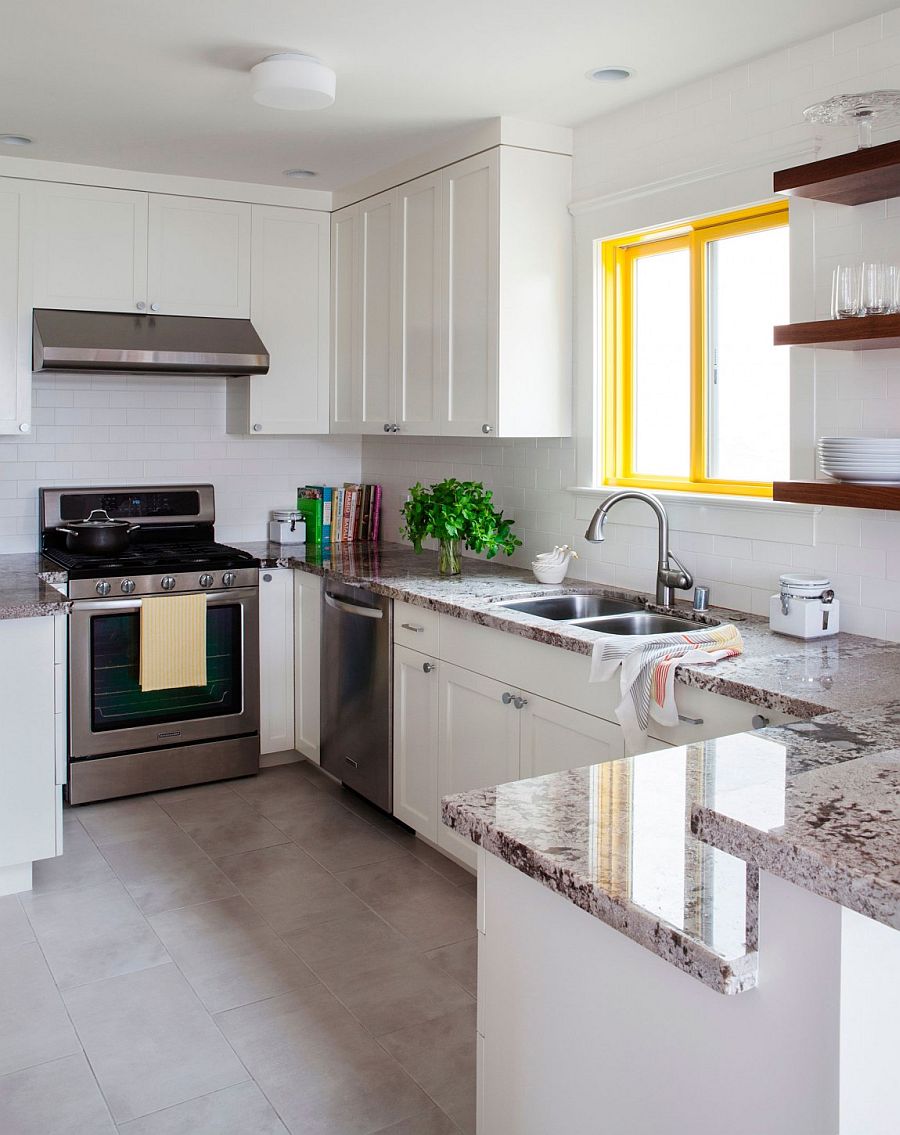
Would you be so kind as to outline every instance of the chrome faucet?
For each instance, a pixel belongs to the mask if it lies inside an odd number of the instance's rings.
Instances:
[[[595,512],[585,533],[585,539],[595,544],[604,541],[604,526],[609,512],[613,506],[623,500],[631,498],[643,501],[653,509],[657,517],[659,529],[659,545],[656,590],[656,604],[667,607],[673,606],[673,589],[689,590],[693,585],[693,578],[672,553],[668,545],[668,518],[662,502],[652,494],[636,490],[624,490],[609,496]]]

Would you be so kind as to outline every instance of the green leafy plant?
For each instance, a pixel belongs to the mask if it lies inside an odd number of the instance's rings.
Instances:
[[[423,540],[428,536],[443,541],[461,541],[472,551],[486,553],[486,558],[492,559],[500,550],[511,556],[522,541],[510,531],[515,521],[507,519],[493,507],[492,494],[481,482],[461,482],[453,477],[426,488],[418,482],[411,488],[409,498],[401,509],[405,523],[400,532],[412,542],[415,552],[421,552]]]

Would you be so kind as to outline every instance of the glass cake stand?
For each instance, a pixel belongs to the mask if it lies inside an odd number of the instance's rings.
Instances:
[[[890,89],[850,94],[837,95],[823,102],[809,106],[802,113],[809,122],[827,125],[844,125],[855,123],[858,131],[858,147],[862,149],[872,146],[872,125],[875,120],[889,121],[900,116],[900,90]]]

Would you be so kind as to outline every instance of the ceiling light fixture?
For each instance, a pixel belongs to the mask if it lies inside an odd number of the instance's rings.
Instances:
[[[295,52],[286,52],[270,55],[250,69],[252,98],[263,106],[289,110],[309,110],[326,108],[334,102],[336,86],[336,74],[315,57]]]
[[[589,70],[585,75],[586,78],[592,81],[603,83],[624,81],[632,77],[634,73],[633,69],[624,66],[616,65],[605,65]]]
[[[283,171],[283,176],[294,179],[309,179],[317,177],[317,172],[308,169],[298,168],[288,169]]]
[[[14,134],[0,134],[0,142],[7,145],[16,146],[26,146],[32,144],[33,139],[24,135]]]

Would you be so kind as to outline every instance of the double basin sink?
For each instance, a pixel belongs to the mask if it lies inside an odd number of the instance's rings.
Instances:
[[[501,609],[514,611],[605,633],[617,635],[650,635],[690,631],[702,626],[715,626],[719,623],[699,623],[691,620],[647,611],[643,605],[593,594],[572,593],[563,595],[542,597],[500,604]]]

